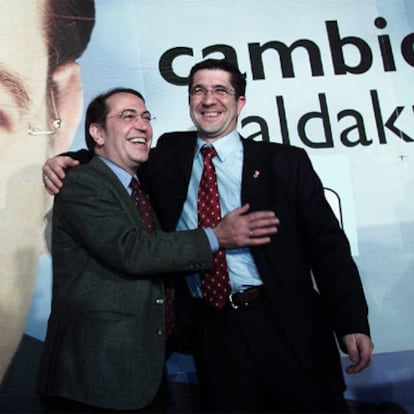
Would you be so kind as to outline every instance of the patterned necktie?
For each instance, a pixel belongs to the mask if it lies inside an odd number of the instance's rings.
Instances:
[[[145,227],[146,231],[151,232],[155,231],[155,224],[154,217],[151,205],[147,197],[142,190],[139,183],[136,179],[132,178],[130,183],[130,187],[132,188],[131,198],[138,211],[143,222]]]
[[[198,193],[198,223],[199,227],[213,227],[221,220],[221,212],[216,174],[212,159],[217,154],[214,147],[208,147],[204,146],[200,150],[204,158],[204,167],[201,178]],[[204,299],[213,307],[220,309],[226,304],[228,297],[231,292],[230,283],[224,249],[220,249],[214,256],[214,260],[213,269],[208,272],[201,272],[201,282]]]
[[[130,189],[132,187],[131,198],[138,211],[147,232],[151,232],[155,231],[155,225],[154,214],[149,199],[142,190],[138,181],[134,178],[132,178],[130,184]],[[173,301],[174,294],[172,288],[166,286],[165,293],[165,306],[166,328],[167,338],[171,333],[175,324],[175,309]]]

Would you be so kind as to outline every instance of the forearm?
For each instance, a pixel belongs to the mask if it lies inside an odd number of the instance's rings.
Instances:
[[[59,155],[68,156],[78,161],[82,164],[88,163],[92,158],[93,157],[93,153],[86,149],[81,149],[77,151],[70,151]]]

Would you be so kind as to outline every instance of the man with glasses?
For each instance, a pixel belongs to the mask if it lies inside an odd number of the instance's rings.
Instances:
[[[304,150],[295,147],[243,139],[237,132],[237,119],[245,104],[245,78],[236,67],[224,61],[210,59],[193,66],[189,78],[189,99],[190,115],[198,131],[166,134],[160,137],[141,175],[165,230],[185,230],[198,225],[198,191],[204,172],[205,160],[203,147],[213,147],[217,154],[212,160],[216,173],[222,215],[248,201],[254,210],[263,208],[274,211],[280,219],[279,231],[269,245],[227,251],[226,259],[230,281],[230,293],[226,302],[218,307],[205,300],[204,279],[200,273],[186,279],[193,299],[193,309],[186,314],[193,319],[196,363],[200,381],[203,409],[212,412],[348,412],[343,393],[345,386],[335,336],[341,349],[349,354],[352,363],[347,369],[348,374],[359,372],[369,365],[373,348],[367,317],[368,310],[359,274],[350,252],[349,244],[325,198],[322,185]],[[58,178],[64,176],[63,168],[69,159],[60,157],[49,161],[42,170],[54,184],[47,187],[51,193],[56,193],[62,185]]]
[[[86,113],[85,128],[87,146],[94,156],[89,163],[68,172],[64,187],[54,201],[52,234],[53,284],[52,308],[43,352],[39,369],[39,390],[47,412],[93,412],[125,410],[140,412],[167,412],[168,398],[164,377],[167,333],[172,326],[168,322],[167,295],[162,281],[174,281],[174,273],[207,270],[212,266],[212,254],[219,248],[231,248],[268,243],[277,223],[272,212],[257,212],[246,215],[247,207],[237,209],[229,214],[214,228],[168,233],[162,232],[150,207],[150,202],[138,187],[137,168],[147,161],[152,141],[151,115],[140,92],[127,88],[116,88],[96,97],[89,105]],[[252,230],[256,237],[249,236]]]

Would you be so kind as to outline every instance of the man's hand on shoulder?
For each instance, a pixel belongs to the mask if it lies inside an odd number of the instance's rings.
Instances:
[[[78,166],[80,162],[68,156],[59,155],[54,157],[47,159],[45,163],[42,168],[43,178],[43,182],[45,187],[49,194],[54,195],[58,194],[63,185],[63,180],[66,174],[65,171],[66,169]]]

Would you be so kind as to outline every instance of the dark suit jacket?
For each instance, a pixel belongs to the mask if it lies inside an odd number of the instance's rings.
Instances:
[[[325,369],[342,383],[337,347],[332,332],[340,339],[346,334],[359,332],[370,335],[367,317],[368,310],[357,268],[351,256],[348,242],[324,196],[323,187],[304,150],[291,146],[242,139],[244,150],[241,198],[243,204],[248,202],[253,210],[273,210],[280,220],[279,233],[273,237],[269,245],[251,248],[252,254],[275,312],[289,340],[304,364],[317,369]],[[142,172],[142,178],[151,197],[161,223],[166,230],[174,230],[185,202],[192,166],[196,141],[196,132],[165,133],[159,140]],[[313,288],[311,270],[317,283],[319,293]]]
[[[212,256],[208,241],[203,230],[174,233],[156,232],[150,234],[143,232],[143,224],[128,194],[111,170],[99,158],[93,158],[89,163],[68,171],[64,187],[55,199],[53,214],[53,286],[52,309],[39,371],[38,388],[41,396],[60,396],[100,407],[114,409],[137,409],[148,405],[156,393],[161,382],[165,364],[164,305],[164,292],[162,280],[166,272],[186,271],[192,272],[211,267]]]

